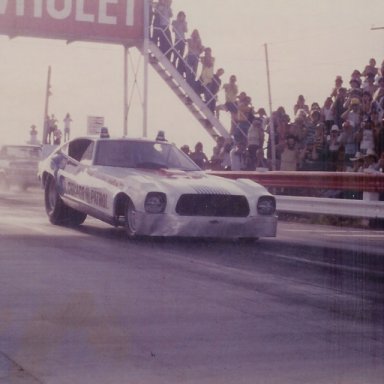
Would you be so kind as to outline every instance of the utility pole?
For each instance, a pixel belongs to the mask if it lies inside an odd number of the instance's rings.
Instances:
[[[148,78],[149,58],[148,45],[150,34],[150,13],[149,11],[151,6],[149,0],[144,0],[144,40],[143,44],[144,50],[143,86],[144,90],[143,105],[143,137],[147,137],[148,133],[148,84],[149,82]]]
[[[43,144],[48,144],[47,140],[48,138],[48,128],[49,130],[48,121],[48,116],[49,98],[51,95],[51,90],[50,92],[51,86],[50,82],[51,80],[51,66],[49,66],[48,69],[47,82],[46,86],[45,103],[44,113],[43,126]]]
[[[124,96],[123,100],[124,104],[123,109],[124,116],[123,127],[123,136],[126,137],[128,133],[128,58],[129,50],[127,46],[124,46]]]
[[[268,90],[269,102],[269,112],[270,118],[269,129],[269,133],[271,145],[272,169],[273,171],[276,170],[276,157],[275,136],[275,132],[273,119],[272,112],[272,98],[271,93],[270,72],[269,67],[268,48],[267,44],[264,44],[265,50],[266,63],[267,75]]]

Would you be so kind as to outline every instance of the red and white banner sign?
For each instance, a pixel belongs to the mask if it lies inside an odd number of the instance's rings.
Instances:
[[[0,0],[0,34],[5,34],[11,37],[22,36],[56,39],[63,39],[69,41],[82,41],[105,42],[131,45],[136,43],[142,39],[144,35],[144,0]]]

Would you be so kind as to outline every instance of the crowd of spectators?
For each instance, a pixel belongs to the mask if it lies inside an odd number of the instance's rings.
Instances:
[[[272,169],[272,139],[274,139],[275,153],[275,169],[286,171],[306,170],[311,171],[363,171],[382,172],[384,168],[384,60],[380,68],[375,67],[375,60],[371,59],[364,71],[353,70],[346,88],[342,76],[336,76],[334,87],[323,103],[313,102],[309,107],[303,95],[299,95],[296,103],[293,107],[293,120],[281,106],[268,117],[263,108],[255,111],[250,98],[244,92],[238,93],[235,76],[231,76],[229,83],[222,87],[225,94],[225,104],[218,108],[231,114],[232,126],[231,139],[218,138],[209,163],[205,164],[205,168],[239,170]],[[271,132],[275,132],[273,138]]]
[[[53,114],[50,116],[46,116],[44,124],[45,124],[44,128],[44,132],[46,132],[46,138],[43,140],[45,144],[60,145],[63,137],[65,143],[70,139],[71,124],[72,120],[71,116],[68,112],[63,119],[64,127],[63,132],[64,130],[64,138],[62,131],[59,127],[57,117]],[[30,132],[30,138],[31,136],[30,142],[37,140],[37,134],[36,127],[33,125]]]
[[[310,171],[360,171],[383,172],[384,164],[384,59],[379,67],[373,57],[362,70],[355,69],[345,82],[341,75],[336,76],[334,86],[323,102],[313,102],[309,107],[303,95],[299,95],[293,109],[293,119],[281,106],[268,117],[264,108],[254,109],[251,97],[243,91],[239,92],[236,75],[231,75],[228,82],[221,86],[221,77],[224,73],[224,69],[214,70],[215,62],[211,48],[204,47],[198,30],[194,29],[188,39],[186,35],[188,30],[185,12],[179,12],[175,20],[171,21],[173,16],[171,6],[172,0],[159,0],[151,4],[152,24],[151,38],[185,78],[188,83],[218,117],[222,110],[229,114],[231,122],[230,139],[218,137],[210,159],[204,152],[202,142],[196,144],[193,152],[187,144],[181,148],[199,165],[204,169],[225,170],[268,170],[273,169],[285,171],[305,170]],[[224,104],[216,105],[217,94],[221,89],[224,93]],[[200,63],[201,73],[196,75]],[[171,26],[174,33],[174,40],[170,30]]]

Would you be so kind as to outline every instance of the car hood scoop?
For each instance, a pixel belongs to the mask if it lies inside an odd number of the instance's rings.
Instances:
[[[219,195],[229,195],[231,194],[227,189],[218,187],[214,187],[203,185],[193,185],[192,188],[196,193],[200,194]]]

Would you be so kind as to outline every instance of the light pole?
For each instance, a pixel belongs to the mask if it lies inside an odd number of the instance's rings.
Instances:
[[[50,92],[51,86],[50,82],[51,80],[51,66],[49,66],[48,69],[47,82],[46,86],[45,103],[44,113],[43,126],[43,144],[48,144],[47,140],[48,136],[48,131],[49,127],[48,116],[49,98],[51,95],[51,90]]]
[[[268,48],[267,44],[264,44],[265,52],[266,65],[267,75],[268,90],[269,106],[270,117],[269,128],[269,132],[271,147],[271,152],[272,170],[276,170],[276,157],[275,136],[275,130],[273,118],[272,113],[273,115],[272,100],[271,89],[270,72],[269,63]]]
[[[123,100],[124,104],[123,114],[124,112],[123,131],[123,136],[126,137],[128,133],[128,58],[129,50],[127,46],[124,46],[124,96]]]
[[[143,108],[143,137],[147,137],[148,131],[148,83],[149,85],[148,78],[149,56],[148,49],[148,45],[150,33],[150,14],[149,9],[151,5],[149,0],[144,0],[144,39],[143,43],[144,51],[144,56],[143,85],[144,89]]]

